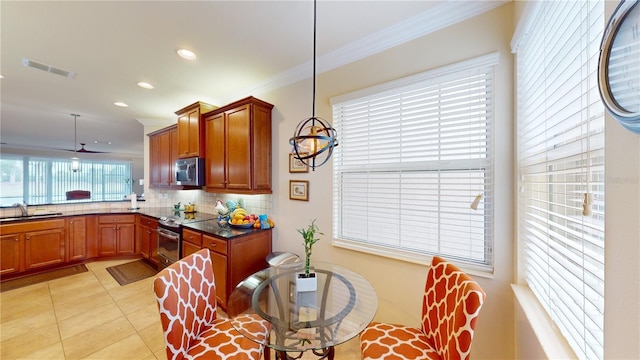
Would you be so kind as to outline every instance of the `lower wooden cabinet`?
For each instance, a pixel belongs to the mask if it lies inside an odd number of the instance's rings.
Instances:
[[[21,271],[21,266],[20,261],[21,257],[20,254],[21,234],[9,234],[0,236],[0,275],[12,274]]]
[[[206,248],[210,250],[216,286],[216,295],[218,304],[223,310],[227,309],[229,296],[237,284],[252,274],[267,267],[266,256],[271,253],[272,245],[272,230],[257,231],[227,239],[188,229],[183,229],[182,256],[186,256],[197,251],[202,248]]]
[[[68,219],[69,248],[69,255],[68,257],[69,261],[80,260],[87,258],[87,222],[85,216],[78,216],[76,217],[72,217]]]
[[[98,256],[110,256],[135,255],[135,215],[100,215],[98,221]]]
[[[158,263],[157,256],[157,230],[158,222],[155,218],[142,215],[138,216],[136,235],[136,246],[137,252],[141,254],[145,258],[156,264]]]
[[[66,254],[67,242],[65,220],[61,219],[24,222],[0,226],[1,253],[0,274],[5,275],[66,263],[68,259]]]
[[[65,229],[64,228],[29,232],[25,233],[25,270],[30,270],[36,268],[64,263],[65,261]]]

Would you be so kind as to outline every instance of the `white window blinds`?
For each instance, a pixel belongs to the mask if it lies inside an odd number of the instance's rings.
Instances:
[[[593,359],[603,358],[604,262],[604,117],[597,86],[597,68],[600,42],[604,25],[604,4],[600,1],[545,1],[534,3],[535,11],[517,48],[517,140],[519,176],[518,221],[520,259],[523,263],[524,277],[527,283],[580,358]]]
[[[493,85],[494,67],[498,61],[498,54],[492,54],[480,58],[438,69],[332,99],[334,124],[339,134],[340,146],[334,150],[334,242],[339,245],[416,262],[427,262],[431,255],[437,254],[487,270],[492,270],[493,218]],[[481,199],[473,209],[471,205],[477,197]]]

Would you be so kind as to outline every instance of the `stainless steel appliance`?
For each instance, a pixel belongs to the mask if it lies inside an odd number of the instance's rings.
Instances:
[[[176,223],[169,220],[169,218],[164,217],[159,219],[157,232],[158,236],[158,249],[159,263],[164,267],[168,266],[173,263],[179,260],[180,254],[181,241],[179,224]]]
[[[158,237],[158,260],[161,266],[165,267],[179,260],[182,256],[181,250],[182,246],[181,235],[182,231],[181,226],[188,223],[216,219],[218,215],[198,212],[192,213],[187,213],[179,211],[174,211],[172,216],[164,216],[159,218],[157,231]]]
[[[176,161],[176,181],[177,185],[192,186],[204,186],[204,159],[195,157],[192,158],[180,159]]]

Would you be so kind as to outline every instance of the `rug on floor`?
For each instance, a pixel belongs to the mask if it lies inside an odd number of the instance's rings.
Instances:
[[[106,269],[118,283],[122,286],[153,276],[158,272],[155,267],[144,260],[138,260],[131,262],[106,268]]]
[[[7,291],[39,283],[57,279],[64,277],[89,271],[84,264],[77,264],[79,265],[72,266],[32,275],[10,280],[4,281],[0,283],[0,292]]]

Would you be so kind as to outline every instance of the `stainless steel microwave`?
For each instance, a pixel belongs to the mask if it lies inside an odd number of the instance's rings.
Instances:
[[[176,161],[176,181],[177,185],[190,186],[204,186],[204,159],[196,157],[190,158],[180,159]]]

